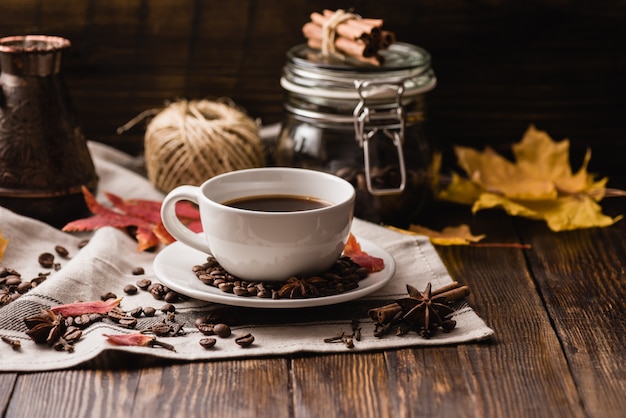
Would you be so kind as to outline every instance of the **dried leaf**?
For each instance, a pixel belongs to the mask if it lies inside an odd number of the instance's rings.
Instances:
[[[168,244],[175,240],[163,226],[160,216],[161,202],[149,200],[137,199],[125,200],[113,193],[105,192],[106,196],[115,209],[109,208],[99,203],[87,188],[83,187],[83,193],[86,204],[94,216],[73,221],[63,227],[63,231],[69,232],[90,231],[106,226],[130,229],[134,234],[138,242],[137,250],[142,251],[156,247],[159,243]],[[199,221],[199,210],[189,202],[179,202],[176,207],[176,211],[182,222],[197,232],[201,231],[201,225]]]
[[[478,242],[486,237],[486,235],[473,235],[468,225],[463,224],[453,227],[446,227],[440,232],[418,225],[410,225],[409,229],[407,230],[391,226],[387,226],[387,228],[407,235],[420,235],[428,237],[433,244],[445,246],[456,245],[468,245],[476,247],[510,248],[525,249],[529,249],[532,247],[528,244],[516,243],[482,243]]]
[[[9,242],[9,240],[3,237],[1,230],[0,231],[0,262],[4,256],[5,252]]]
[[[444,228],[441,232],[417,225],[410,225],[408,230],[398,228],[390,226],[388,228],[398,232],[410,235],[420,235],[427,236],[433,244],[444,245],[468,245],[471,243],[479,242],[480,240],[484,239],[485,235],[476,236],[472,234],[469,225],[462,224],[457,226]]]
[[[372,256],[363,251],[362,250],[360,245],[353,234],[350,235],[344,248],[343,255],[348,257],[360,266],[367,269],[371,272],[383,271],[384,267],[384,259]]]
[[[471,204],[474,213],[482,209],[499,207],[511,215],[544,220],[553,231],[560,231],[584,228],[609,226],[621,219],[623,216],[612,218],[602,214],[602,208],[596,203],[606,195],[606,177],[597,181],[587,171],[592,151],[587,150],[581,167],[576,173],[572,172],[569,160],[569,140],[554,142],[546,132],[537,130],[531,125],[520,142],[512,146],[515,162],[510,161],[488,148],[481,152],[465,147],[454,147],[459,163],[467,175],[467,179],[455,174],[450,184],[438,195],[443,199],[465,204]]]
[[[157,340],[155,336],[146,335],[141,333],[132,333],[130,334],[116,334],[110,335],[104,334],[104,335],[110,343],[117,345],[126,346],[136,346],[147,347],[160,346],[169,350],[175,351],[175,349],[172,345],[164,343],[158,340]]]
[[[160,214],[161,202],[146,200],[139,199],[125,200],[118,196],[109,192],[105,192],[104,194],[114,207],[120,210],[127,215],[139,218],[154,224],[160,222]]]
[[[102,314],[107,313],[120,304],[122,298],[111,298],[105,301],[98,300],[96,301],[79,302],[61,305],[53,307],[50,310],[56,314],[60,314],[64,317],[81,316],[79,315],[95,313]]]

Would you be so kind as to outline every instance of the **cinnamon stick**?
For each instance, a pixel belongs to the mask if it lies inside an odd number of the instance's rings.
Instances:
[[[384,58],[378,52],[387,48],[395,41],[395,34],[389,31],[382,30],[383,19],[362,18],[355,15],[342,15],[349,18],[336,24],[333,29],[333,50],[363,62],[378,66],[384,64]],[[302,31],[307,40],[308,46],[313,49],[323,49],[323,42],[327,41],[328,34],[323,32],[325,27],[340,11],[333,11],[325,8],[322,13],[314,12],[310,15],[311,21],[303,26]],[[331,52],[324,49],[323,53]]]
[[[335,37],[335,47],[345,53],[355,57],[371,57],[375,55],[376,51],[373,45],[364,43],[365,42],[351,40],[341,36]],[[318,25],[309,21],[302,28],[303,35],[309,40],[319,41],[320,47],[322,41],[323,33],[322,28]],[[313,42],[317,44],[318,42]]]
[[[335,31],[337,35],[353,40],[360,39],[363,37],[368,37],[369,35],[360,28],[349,25],[346,23],[340,23],[335,27]],[[330,18],[314,11],[311,15],[311,21],[321,27],[328,22]]]
[[[383,62],[383,58],[378,55],[369,57],[365,57],[361,55],[353,55],[343,50],[337,46],[337,49],[341,50],[344,54],[365,63],[371,64],[376,66],[380,66]],[[315,49],[321,49],[322,47],[321,39],[312,38],[307,40],[307,44],[310,48]]]
[[[366,31],[369,31],[374,28],[378,28],[378,29],[382,28],[384,22],[382,19],[366,18],[360,17],[356,19],[352,19],[347,22],[356,22],[354,26],[359,27],[365,28]],[[323,9],[323,15],[328,18],[332,17],[336,12],[328,9]]]
[[[470,291],[469,286],[464,285],[460,285],[456,280],[448,285],[442,287],[436,290],[431,292],[431,297],[437,296],[440,297],[445,297],[448,302],[454,301],[460,299],[469,295]]]

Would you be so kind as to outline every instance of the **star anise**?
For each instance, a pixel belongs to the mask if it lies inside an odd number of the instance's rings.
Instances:
[[[450,304],[454,301],[461,299],[469,294],[469,287],[461,285],[457,282],[453,282],[433,292],[429,282],[424,292],[420,292],[414,287],[407,284],[408,297],[397,300],[394,303],[377,308],[369,309],[368,314],[375,323],[375,337],[381,337],[389,333],[392,329],[396,330],[397,335],[402,335],[414,331],[426,338],[433,336],[440,327],[447,332],[455,328],[457,322],[449,317],[454,311]]]
[[[306,298],[320,296],[319,288],[317,287],[326,283],[325,279],[316,276],[304,278],[300,278],[292,275],[278,291],[278,296],[281,298]]]
[[[46,343],[53,346],[65,332],[66,324],[62,315],[57,315],[51,310],[42,310],[41,314],[23,319],[28,329],[27,334],[35,343],[40,344]]]
[[[411,329],[416,330],[422,337],[429,337],[433,335],[440,326],[447,330],[454,328],[454,325],[448,317],[455,311],[447,304],[447,298],[441,295],[433,296],[431,289],[431,283],[428,283],[424,292],[421,292],[411,285],[406,285],[409,297],[395,301],[402,307],[403,314],[400,320]]]

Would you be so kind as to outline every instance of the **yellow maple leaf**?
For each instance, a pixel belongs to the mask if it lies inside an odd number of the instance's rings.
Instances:
[[[5,252],[9,242],[8,239],[4,238],[2,234],[2,232],[0,229],[0,262],[4,256]]]
[[[612,218],[602,214],[602,209],[598,203],[605,195],[607,178],[596,180],[587,170],[592,151],[587,150],[581,167],[576,173],[572,172],[569,160],[569,140],[554,142],[545,131],[539,131],[532,124],[525,133],[521,141],[512,146],[515,162],[509,161],[488,147],[482,152],[466,147],[455,147],[459,165],[467,175],[466,179],[454,173],[451,183],[438,194],[440,198],[460,203],[471,204],[474,213],[482,209],[500,207],[511,215],[546,221],[552,231],[561,231],[582,228],[609,226],[621,219],[621,216]]]
[[[483,239],[485,235],[476,236],[472,234],[468,225],[463,224],[456,226],[444,228],[441,232],[417,225],[411,224],[408,229],[402,229],[391,226],[388,226],[389,229],[408,235],[420,235],[427,236],[433,244],[444,245],[468,245],[473,242],[477,242]]]

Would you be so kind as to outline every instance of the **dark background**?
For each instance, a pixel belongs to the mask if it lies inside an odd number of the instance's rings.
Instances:
[[[27,34],[60,35],[71,39],[73,46],[64,56],[63,71],[85,134],[90,139],[113,145],[134,154],[142,153],[144,124],[118,136],[115,129],[146,109],[163,107],[168,99],[185,98],[191,99],[229,97],[266,124],[282,120],[282,91],[278,82],[287,49],[304,41],[300,31],[312,11],[352,7],[362,16],[384,18],[386,28],[396,33],[398,40],[422,46],[431,53],[439,85],[428,97],[430,127],[450,164],[452,143],[482,147],[488,144],[502,151],[520,138],[531,122],[557,140],[569,138],[574,146],[574,165],[586,146],[594,150],[590,168],[601,174],[622,174],[626,150],[626,1],[510,0],[419,0],[353,1],[346,3],[333,1],[235,0],[1,0],[0,5],[0,36]]]

